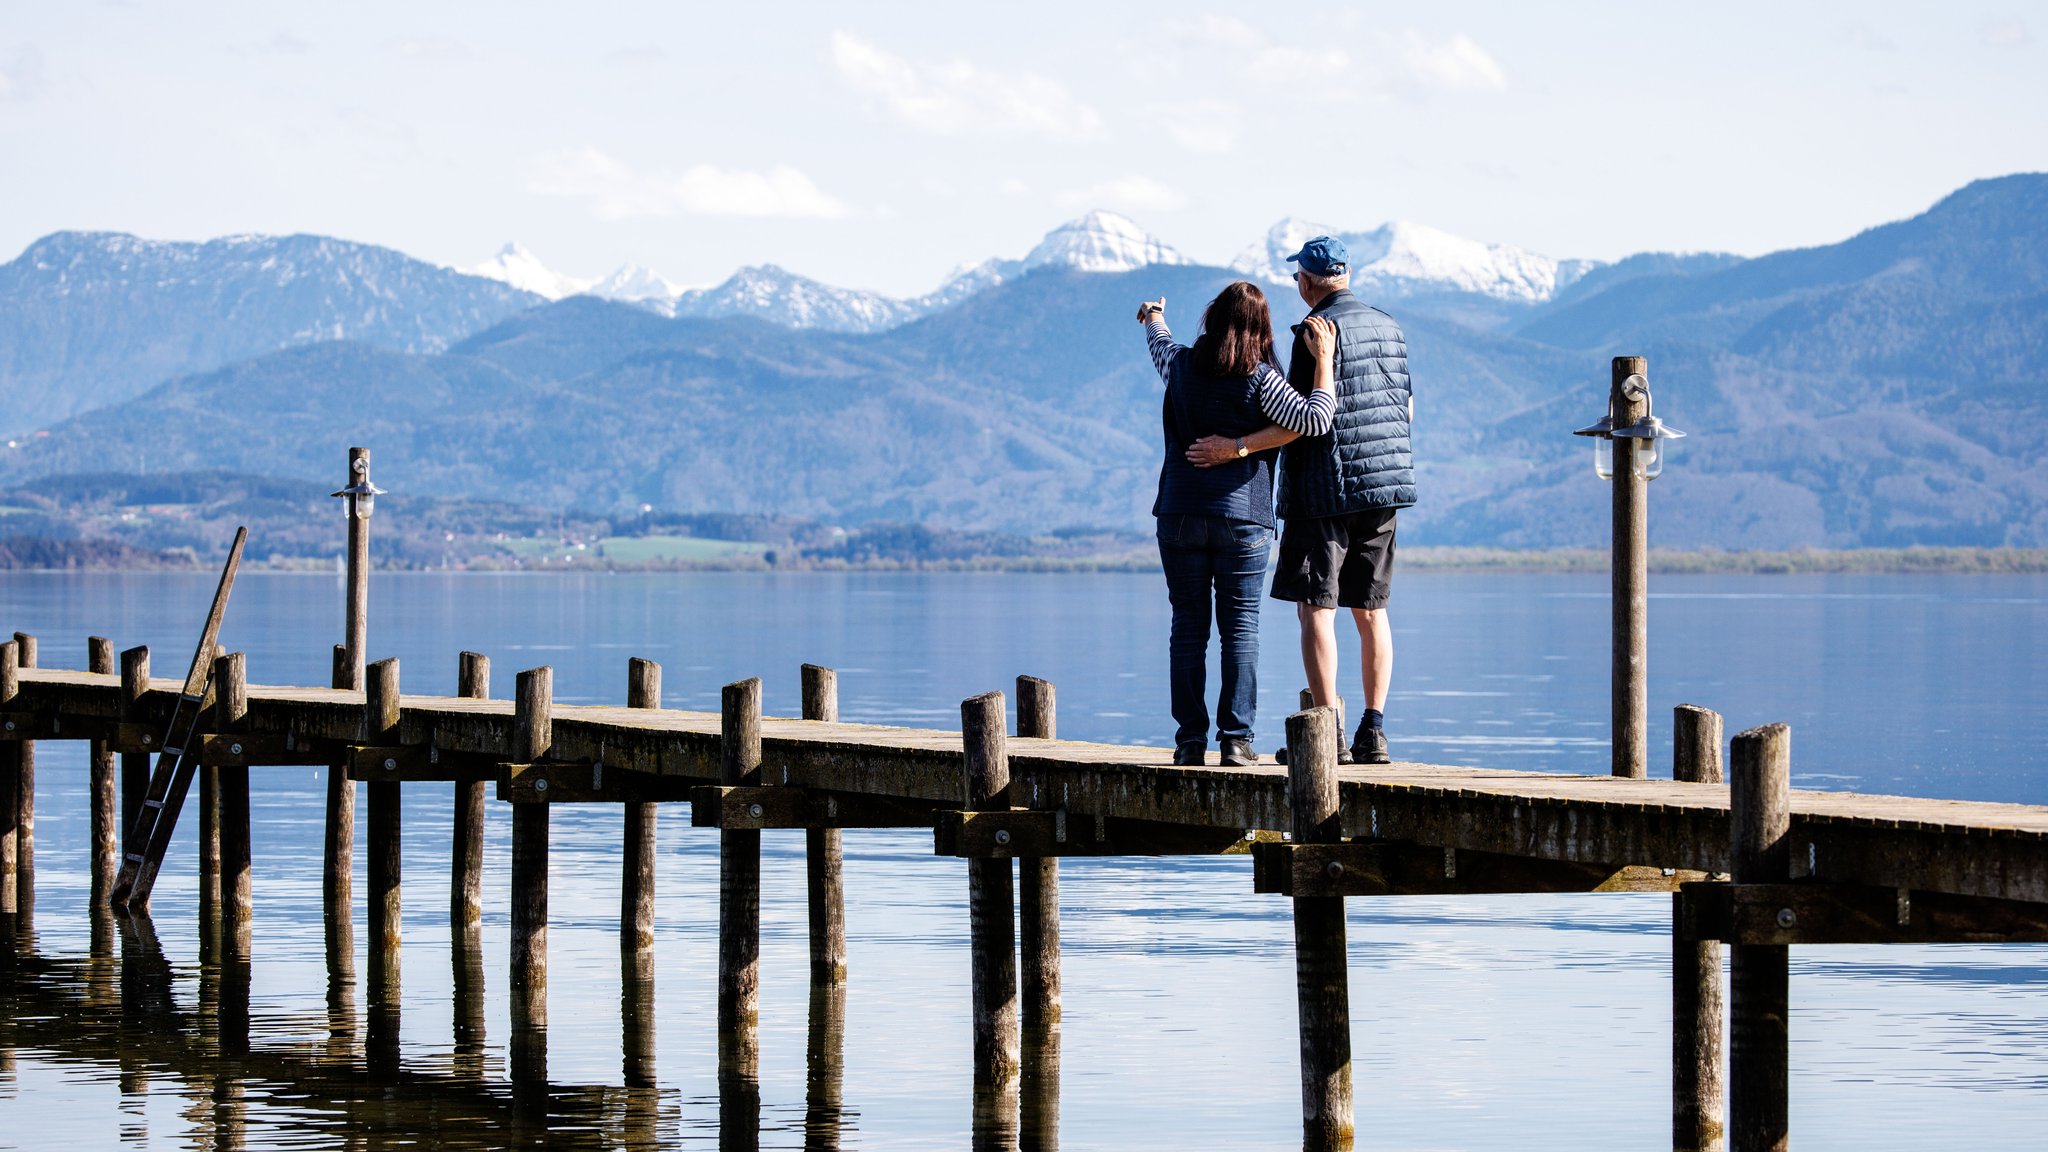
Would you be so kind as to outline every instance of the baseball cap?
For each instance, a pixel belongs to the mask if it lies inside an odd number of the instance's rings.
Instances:
[[[1341,240],[1326,235],[1312,238],[1305,243],[1299,252],[1286,258],[1290,262],[1296,262],[1301,269],[1315,275],[1322,276],[1342,275],[1348,271],[1348,251]]]

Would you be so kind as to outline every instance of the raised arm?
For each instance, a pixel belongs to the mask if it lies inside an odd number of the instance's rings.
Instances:
[[[1274,369],[1263,365],[1255,375],[1262,410],[1274,423],[1239,439],[1206,436],[1190,444],[1185,457],[1197,467],[1209,467],[1235,460],[1245,454],[1276,449],[1304,435],[1319,435],[1329,432],[1334,418],[1334,325],[1322,317],[1310,317],[1305,331],[1306,343],[1314,361],[1312,388],[1305,397]]]
[[[1137,320],[1144,326],[1148,348],[1157,373],[1163,382],[1167,381],[1174,359],[1184,350],[1175,344],[1164,320],[1165,297],[1161,296],[1157,301],[1145,301],[1138,307]]]

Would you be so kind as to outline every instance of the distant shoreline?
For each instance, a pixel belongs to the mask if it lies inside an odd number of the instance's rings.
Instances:
[[[1647,558],[1650,572],[1660,574],[1745,574],[1749,575],[1890,574],[2008,575],[2048,573],[2048,549],[1986,548],[1902,548],[1782,551],[1652,550]],[[1086,556],[994,556],[922,560],[884,559],[861,560],[797,558],[774,563],[755,555],[696,561],[616,562],[597,556],[564,561],[517,564],[489,562],[440,567],[379,566],[379,571],[457,571],[483,573],[648,572],[992,572],[1025,573],[1153,572],[1159,567],[1151,548],[1135,547],[1129,550]],[[1410,571],[1591,574],[1609,571],[1609,553],[1593,549],[1514,549],[1415,545],[1399,551],[1399,567]],[[211,559],[169,553],[158,561],[140,560],[132,553],[106,563],[86,562],[52,566],[0,565],[0,572],[147,572],[209,569]],[[250,560],[244,571],[319,574],[334,571],[329,559]]]

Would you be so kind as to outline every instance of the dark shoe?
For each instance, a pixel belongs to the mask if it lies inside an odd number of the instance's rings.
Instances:
[[[1350,753],[1355,763],[1379,765],[1391,763],[1386,735],[1382,729],[1361,725],[1354,738]]]
[[[1171,762],[1176,766],[1203,766],[1206,754],[1206,743],[1189,743],[1177,746]]]
[[[1220,763],[1225,766],[1249,766],[1258,762],[1259,756],[1252,748],[1249,739],[1224,737],[1220,742]]]

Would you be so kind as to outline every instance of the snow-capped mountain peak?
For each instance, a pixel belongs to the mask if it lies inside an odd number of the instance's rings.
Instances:
[[[1389,298],[1449,292],[1473,293],[1507,301],[1534,303],[1547,300],[1596,265],[1591,261],[1555,259],[1506,244],[1488,244],[1411,222],[1391,222],[1371,231],[1349,232],[1291,217],[1274,224],[1262,241],[1247,248],[1231,263],[1231,269],[1275,283],[1290,282],[1294,266],[1285,261],[1309,239],[1329,234],[1342,240],[1350,252],[1352,287]]]
[[[1090,272],[1121,272],[1158,264],[1190,264],[1180,252],[1148,233],[1131,220],[1115,213],[1097,210],[1066,223],[1051,231],[1022,261],[1024,271],[1047,266],[1062,266]]]
[[[459,271],[499,281],[553,300],[586,292],[592,287],[593,281],[569,276],[550,269],[532,252],[516,242],[507,242],[491,260]]]
[[[603,298],[628,303],[649,303],[665,308],[685,290],[650,269],[631,263],[622,266],[590,287],[588,293]]]

